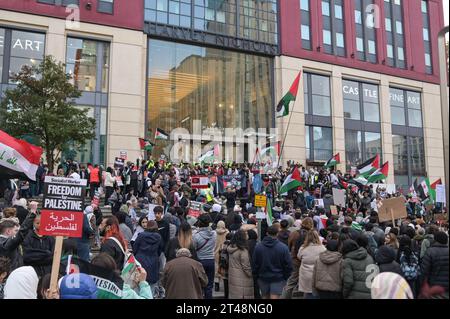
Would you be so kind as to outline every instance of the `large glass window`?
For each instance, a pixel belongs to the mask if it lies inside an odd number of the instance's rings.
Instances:
[[[217,129],[222,131],[226,128],[258,129],[263,128],[269,129],[274,127],[274,121],[272,91],[272,59],[266,57],[246,54],[229,51],[150,39],[148,48],[148,118],[149,128],[154,131],[157,127],[168,133],[177,128],[185,128],[192,134],[197,128],[193,126],[200,122],[200,133],[208,129]],[[162,154],[163,148],[172,143],[161,141],[156,146],[153,154]]]
[[[379,123],[380,119],[379,109],[378,86],[370,84],[352,81],[344,80],[343,83],[344,109],[344,118],[369,122]]]
[[[346,129],[345,132],[346,163],[346,167],[349,172],[352,166],[356,166],[373,157],[378,154],[382,157],[382,147],[381,134],[376,132],[364,132],[356,130]]]
[[[189,28],[193,27],[196,30],[228,35],[262,42],[276,44],[277,40],[277,0],[271,0],[173,0],[145,0],[145,11],[144,13],[145,21],[155,22]]]
[[[304,75],[305,109],[305,113],[314,115],[323,116],[331,116],[331,109],[330,86],[330,81],[329,77],[315,74],[305,73]]]
[[[426,71],[428,74],[432,74],[433,72],[431,54],[431,49],[432,47],[430,37],[430,24],[428,10],[428,1],[422,0],[421,1],[422,20],[423,22],[423,35],[425,54],[425,63]]]
[[[369,5],[373,5],[374,4],[373,0],[354,0],[355,14],[356,45],[357,47],[357,57],[359,60],[372,62],[373,63],[377,63],[376,45],[375,12],[366,12]]]
[[[11,33],[10,52],[9,77],[9,82],[14,83],[12,78],[21,70],[24,65],[35,66],[40,64],[44,56],[45,35],[38,33],[14,30],[9,30]]]
[[[344,11],[344,0],[321,0],[322,15],[323,33],[323,38],[324,52],[330,54],[341,56],[345,56],[345,25],[344,18],[345,20]]]
[[[405,126],[418,128],[422,128],[422,119],[421,98],[421,94],[418,92],[404,90],[393,88],[390,89],[390,94],[391,116],[393,125]]]
[[[72,82],[80,91],[101,92],[107,92],[108,88],[109,70],[109,45],[108,43],[91,40],[72,38],[68,37],[67,42],[66,72],[72,75]],[[98,87],[98,77],[100,77],[100,87]]]
[[[333,150],[332,128],[326,127],[306,126],[307,133],[305,134],[306,138],[307,160],[310,161],[327,161],[332,156]]]
[[[406,60],[404,52],[405,42],[404,36],[403,13],[403,5],[402,0],[390,1],[384,1],[385,20],[385,24],[387,47],[387,52],[388,52],[386,61],[387,65],[400,68],[406,68]]]
[[[3,59],[4,51],[5,33],[5,29],[0,28],[0,83],[1,83],[3,68]]]
[[[311,25],[310,8],[309,1],[311,0],[300,0],[301,18],[301,30],[302,48],[310,50],[312,49],[311,36]]]

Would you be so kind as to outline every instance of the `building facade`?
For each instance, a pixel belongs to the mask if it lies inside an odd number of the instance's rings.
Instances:
[[[257,147],[286,139],[280,164],[292,160],[311,166],[320,165],[338,152],[341,156],[340,170],[347,171],[377,154],[390,163],[389,183],[396,183],[406,190],[416,177],[445,178],[440,103],[437,34],[444,24],[442,0],[128,0],[36,0],[24,1],[0,0],[0,87],[2,91],[14,85],[9,78],[24,64],[38,63],[47,53],[66,63],[67,72],[74,75],[73,82],[84,92],[77,105],[90,108],[90,114],[97,119],[96,139],[87,143],[83,149],[70,149],[67,154],[83,162],[93,162],[111,165],[120,154],[126,153],[129,161],[146,155],[139,148],[138,138],[145,137],[156,143],[152,155],[157,160],[162,154],[174,160],[195,161],[213,145],[221,144],[218,159],[252,162]],[[275,118],[275,107],[301,70],[303,74],[296,101],[291,106],[290,116]],[[168,140],[154,139],[157,130],[167,132]],[[78,15],[81,21],[78,26],[70,23]],[[70,11],[74,4],[80,11]]]
[[[282,136],[287,132],[284,160],[299,160],[313,166],[327,160],[337,153],[341,156],[340,170],[347,171],[375,155],[380,153],[382,162],[389,161],[390,166],[389,183],[395,183],[407,191],[416,178],[428,177],[433,181],[444,176],[442,121],[440,109],[439,75],[437,33],[444,27],[442,1],[436,0],[421,1],[383,0],[288,0],[280,2],[280,32],[281,54],[276,59],[275,66],[276,100],[286,92],[299,71],[303,71],[303,86],[300,86],[297,99],[293,107],[289,125],[289,117],[278,119],[277,124]]]

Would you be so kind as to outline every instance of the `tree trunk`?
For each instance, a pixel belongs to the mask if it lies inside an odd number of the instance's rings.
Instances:
[[[51,151],[48,149],[46,149],[46,158],[49,170],[49,173],[54,173],[54,169],[53,150]]]

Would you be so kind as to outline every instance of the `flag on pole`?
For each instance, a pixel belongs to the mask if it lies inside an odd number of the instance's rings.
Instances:
[[[289,113],[289,106],[291,102],[296,100],[300,79],[302,71],[300,71],[293,83],[289,91],[280,101],[277,106],[276,111],[276,116],[279,117],[283,117],[288,115]]]
[[[157,128],[155,134],[155,140],[168,140],[169,138],[169,134],[166,133],[166,132],[159,128]]]
[[[339,182],[339,186],[344,189],[347,189],[349,185],[348,182],[345,181],[344,178],[343,179],[340,175],[338,178]]]
[[[418,186],[418,192],[417,192],[422,201],[426,200],[429,197],[430,193],[429,191],[431,187],[428,178],[427,178],[421,182]]]
[[[340,153],[337,153],[337,154],[333,156],[324,164],[324,168],[330,168],[335,166],[340,163]]]
[[[20,178],[29,179],[36,182],[36,173],[43,152],[42,148],[33,145],[23,140],[17,139],[0,130],[0,179],[6,178],[4,179]]]
[[[295,189],[301,186],[301,181],[302,181],[300,173],[297,167],[295,167],[292,173],[286,177],[286,178],[283,184],[280,189],[280,194],[284,195],[288,193],[290,190]]]
[[[139,141],[141,150],[152,151],[154,144],[147,139],[139,138]]]
[[[380,167],[379,166],[380,157],[378,153],[377,155],[371,158],[365,162],[356,167],[359,172],[359,176],[360,175],[366,179],[376,170]]]
[[[266,212],[266,220],[269,227],[273,225],[274,218],[273,217],[271,203],[269,197],[267,197]]]
[[[431,198],[432,198],[435,203],[436,201],[436,187],[437,185],[441,185],[442,183],[442,181],[440,177],[439,179],[430,185],[430,192]]]
[[[387,179],[389,168],[389,162],[385,162],[382,166],[370,175],[367,180],[370,183],[372,183]]]

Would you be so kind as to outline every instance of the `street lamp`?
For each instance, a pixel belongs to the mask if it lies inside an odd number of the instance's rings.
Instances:
[[[448,119],[449,113],[449,108],[447,92],[448,83],[447,74],[446,45],[445,47],[445,36],[449,31],[449,26],[446,26],[439,32],[438,37],[439,54],[440,74],[440,84],[441,106],[442,125],[443,133],[444,159],[445,184],[446,198],[446,206],[448,210],[449,204],[449,194],[450,196],[449,187],[450,182],[449,177],[449,123]]]

